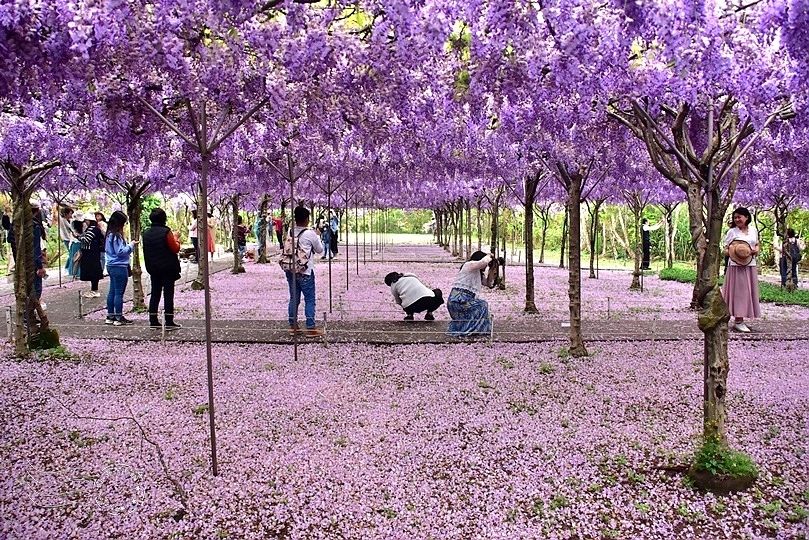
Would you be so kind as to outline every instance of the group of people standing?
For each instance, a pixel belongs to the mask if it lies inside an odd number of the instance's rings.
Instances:
[[[189,235],[194,251],[194,257],[189,262],[196,264],[200,258],[199,233],[199,227],[198,210],[191,210],[192,220],[188,229]],[[215,229],[216,223],[212,213],[210,211],[207,215],[207,241],[206,252],[212,260],[216,250],[215,233]]]
[[[329,218],[327,222],[322,214],[318,218],[316,225],[316,229],[320,232],[321,238],[321,242],[324,248],[324,252],[320,259],[330,259],[338,254],[339,236],[339,219],[333,211],[329,209]]]
[[[174,297],[175,283],[181,276],[179,257],[180,245],[177,232],[172,232],[167,225],[167,214],[162,208],[155,208],[150,213],[149,218],[152,225],[142,233],[142,248],[146,270],[151,279],[151,291],[149,305],[149,325],[151,329],[164,328],[169,331],[178,329],[182,326],[174,321]],[[106,258],[106,265],[110,280],[110,286],[106,303],[107,313],[105,324],[117,326],[133,324],[123,313],[123,298],[129,279],[132,274],[131,255],[141,241],[137,240],[127,241],[124,228],[128,218],[122,211],[116,211],[110,216],[104,241],[104,251]],[[159,305],[163,297],[165,319],[163,325],[159,319]]]
[[[107,230],[108,223],[103,213],[99,211],[90,211],[84,212],[68,207],[63,207],[59,213],[59,235],[67,254],[67,259],[64,267],[68,274],[74,278],[90,282],[92,288],[83,295],[87,297],[100,297],[98,286],[99,282],[104,276],[106,261],[106,255],[104,249],[104,240]]]

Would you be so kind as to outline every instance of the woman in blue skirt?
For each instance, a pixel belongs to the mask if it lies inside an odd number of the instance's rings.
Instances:
[[[481,251],[476,251],[462,267],[454,283],[447,302],[447,308],[452,319],[449,325],[447,334],[454,337],[481,336],[489,336],[491,332],[491,323],[488,304],[485,300],[478,298],[483,284],[488,280],[484,272],[488,269],[493,258],[493,254],[487,254]]]

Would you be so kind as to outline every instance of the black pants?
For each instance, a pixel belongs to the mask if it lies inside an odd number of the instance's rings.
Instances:
[[[641,266],[642,269],[650,269],[650,244],[644,242],[642,248],[643,254]]]
[[[152,288],[150,297],[149,308],[149,312],[150,322],[157,322],[159,305],[162,293],[164,301],[164,310],[167,323],[173,322],[173,318],[175,283],[175,276],[163,275],[151,275]]]
[[[191,237],[192,244],[194,248],[195,253],[194,258],[195,256],[195,261],[199,261],[199,248],[198,237]]]
[[[275,231],[276,237],[279,244],[279,248],[283,251],[283,232],[281,231]]]
[[[443,294],[440,289],[433,289],[435,296],[431,297],[423,297],[418,300],[404,309],[406,314],[410,315],[424,311],[433,312],[444,303]]]

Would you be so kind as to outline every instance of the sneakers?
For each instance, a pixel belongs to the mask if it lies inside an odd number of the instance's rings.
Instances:
[[[296,333],[300,334],[304,332],[298,325],[294,325],[289,327],[289,334],[292,335],[296,334]]]
[[[735,329],[740,332],[747,333],[751,332],[750,328],[743,322],[737,322],[733,325]]]
[[[104,322],[105,322],[106,325],[113,325],[116,321],[115,317],[111,316],[107,316]]]
[[[101,295],[99,291],[87,291],[89,292],[85,292],[82,296],[86,298],[99,298]]]
[[[424,320],[427,321],[434,321],[435,319],[434,315],[431,313],[429,312],[425,314]]]
[[[407,314],[405,318],[403,319],[406,321],[413,321],[414,319],[414,318],[413,314]]]
[[[112,324],[115,326],[129,325],[134,323],[134,321],[125,318],[124,316],[120,316],[114,320]]]
[[[307,328],[305,332],[305,336],[308,337],[317,337],[325,335],[325,331],[319,328]]]

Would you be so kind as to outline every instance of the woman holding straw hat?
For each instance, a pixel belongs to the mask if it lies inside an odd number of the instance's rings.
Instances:
[[[758,275],[756,264],[756,256],[759,252],[759,243],[757,230],[750,225],[752,218],[748,209],[744,207],[738,207],[733,211],[732,219],[735,226],[726,233],[724,241],[725,254],[729,256],[729,264],[722,291],[723,296],[728,306],[732,318],[730,327],[740,332],[749,333],[750,329],[744,322],[744,318],[755,318],[760,317]]]

